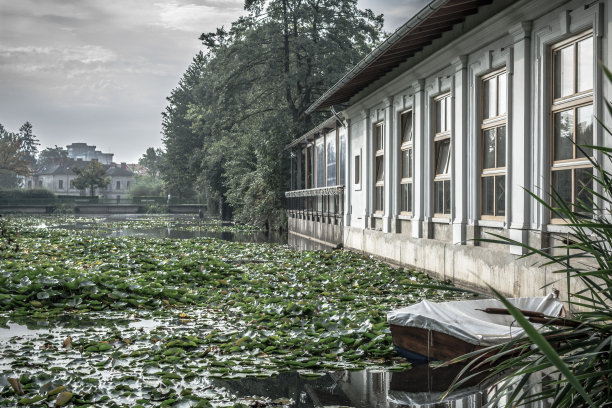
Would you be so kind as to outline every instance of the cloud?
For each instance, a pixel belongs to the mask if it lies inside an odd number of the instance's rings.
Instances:
[[[203,22],[222,21],[229,16],[233,17],[238,13],[242,11],[242,1],[235,1],[223,2],[205,2],[205,4],[193,4],[195,3],[181,4],[176,1],[164,3],[154,3],[155,7],[159,10],[158,20],[154,24],[170,30],[193,31],[202,30]]]

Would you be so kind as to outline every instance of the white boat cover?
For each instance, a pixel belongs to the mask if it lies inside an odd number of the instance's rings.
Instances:
[[[517,323],[511,315],[499,314],[488,314],[482,310],[489,308],[505,308],[501,301],[494,299],[484,299],[480,300],[467,300],[436,303],[426,300],[404,308],[389,312],[386,317],[389,324],[433,330],[450,335],[474,345],[489,346],[503,343],[522,335],[524,331]],[[559,316],[563,307],[562,303],[551,294],[545,297],[515,298],[508,299],[509,302],[519,309],[540,312],[547,316]]]

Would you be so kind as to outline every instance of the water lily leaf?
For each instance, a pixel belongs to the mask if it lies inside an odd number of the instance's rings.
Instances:
[[[57,407],[66,405],[72,398],[73,397],[73,393],[69,391],[64,391],[59,394],[55,402],[54,406]]]
[[[60,386],[56,388],[52,390],[51,390],[47,393],[47,397],[50,396],[56,395],[66,390],[66,387],[64,386]]]

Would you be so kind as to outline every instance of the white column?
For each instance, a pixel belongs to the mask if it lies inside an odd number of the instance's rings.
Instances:
[[[346,148],[345,149],[346,154],[345,165],[345,179],[344,202],[344,226],[351,226],[352,202],[352,191],[354,187],[354,178],[352,170],[351,172],[353,156],[352,149],[352,144],[351,119],[345,119],[345,123],[346,127],[344,131],[345,135]]]
[[[451,182],[452,190],[452,198],[453,235],[452,240],[454,244],[464,245],[466,238],[467,208],[467,163],[469,159],[467,155],[467,120],[468,98],[467,63],[467,56],[460,56],[451,62],[455,68],[454,81],[454,85],[452,89],[453,107],[453,124],[451,136],[452,160]]]
[[[506,209],[510,227],[509,234],[511,239],[523,243],[527,241],[527,234],[530,222],[530,195],[526,192],[532,188],[530,181],[531,173],[531,113],[532,107],[530,57],[531,47],[530,35],[532,26],[530,22],[523,22],[511,28],[509,32],[514,38],[513,57],[512,66],[508,68],[510,102],[507,135],[509,135],[507,142],[509,146],[507,162],[506,190],[510,196],[507,202]],[[510,246],[510,253],[522,255],[525,251],[519,246]]]
[[[364,214],[365,228],[371,228],[371,214],[373,206],[373,200],[372,181],[374,176],[373,173],[373,148],[372,133],[370,115],[370,110],[368,109],[361,112],[361,118],[363,122],[364,132],[364,145],[362,155],[362,179],[361,177],[362,188],[365,197]]]
[[[383,219],[383,232],[387,233],[391,232],[391,225],[393,210],[393,202],[395,182],[396,178],[394,172],[397,167],[396,149],[397,143],[397,134],[394,130],[393,103],[393,96],[384,99],[385,132],[384,141],[384,188]]]
[[[425,170],[426,155],[425,144],[425,103],[424,80],[419,80],[413,86],[414,90],[413,113],[413,155],[414,159],[413,190],[413,199],[412,236],[415,238],[423,238],[424,207],[425,199],[425,185],[427,176]]]

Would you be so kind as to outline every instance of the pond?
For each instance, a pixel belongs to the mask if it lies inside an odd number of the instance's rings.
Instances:
[[[226,225],[212,220],[202,223],[192,217],[147,216],[143,217],[59,217],[22,217],[10,219],[9,230],[19,231],[17,246],[0,260],[0,406],[65,406],[134,407],[143,406],[218,407],[401,407],[434,405],[445,386],[442,373],[427,366],[413,367],[395,354],[386,320],[387,311],[424,299],[449,299],[468,296],[459,292],[430,288],[436,281],[419,272],[394,268],[373,259],[346,251],[295,251],[283,244],[264,242],[235,242],[195,235],[178,239],[141,232],[166,228],[179,232],[245,232],[246,226]],[[470,386],[445,406],[480,407],[486,393]],[[16,396],[15,387],[24,393]]]

